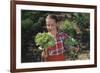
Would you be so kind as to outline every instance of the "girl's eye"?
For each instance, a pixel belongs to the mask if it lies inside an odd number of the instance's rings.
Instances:
[[[50,26],[49,24],[48,26]]]
[[[47,26],[50,26],[48,23]]]

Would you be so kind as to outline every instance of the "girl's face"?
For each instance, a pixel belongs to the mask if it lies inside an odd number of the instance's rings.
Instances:
[[[48,32],[51,32],[57,30],[57,24],[55,20],[51,18],[46,18],[46,25]]]

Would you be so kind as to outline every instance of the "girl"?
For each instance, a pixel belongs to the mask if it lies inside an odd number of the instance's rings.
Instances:
[[[48,31],[48,33],[52,35],[55,41],[55,46],[51,47],[49,47],[45,50],[42,52],[42,57],[44,60],[45,61],[64,61],[64,49],[63,40],[68,37],[68,35],[64,33],[60,32],[58,32],[57,24],[58,22],[57,17],[54,15],[48,15],[46,18],[46,27]]]

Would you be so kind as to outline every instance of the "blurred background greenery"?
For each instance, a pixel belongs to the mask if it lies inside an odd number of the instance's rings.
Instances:
[[[41,60],[41,50],[37,49],[39,47],[35,45],[34,39],[37,33],[42,32],[47,32],[47,30],[45,24],[45,19],[48,14],[55,14],[58,18],[59,22],[58,27],[59,25],[59,31],[65,32],[66,33],[73,38],[75,38],[79,43],[80,48],[80,52],[84,52],[85,51],[85,52],[84,54],[87,56],[85,57],[87,58],[81,58],[84,56],[80,55],[80,57],[79,55],[80,59],[86,59],[88,58],[89,59],[90,42],[90,14],[88,13],[84,13],[68,12],[62,12],[46,11],[39,11],[25,10],[21,10],[21,60],[22,64],[24,62],[40,62]],[[85,53],[88,53],[86,54]]]

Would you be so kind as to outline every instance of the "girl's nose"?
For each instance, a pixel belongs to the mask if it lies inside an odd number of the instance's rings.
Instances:
[[[48,27],[51,29],[51,26]]]

